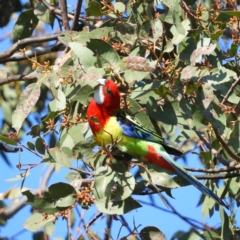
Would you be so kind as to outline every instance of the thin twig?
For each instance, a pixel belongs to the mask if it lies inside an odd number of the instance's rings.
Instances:
[[[85,227],[88,232],[88,228],[99,218],[104,214],[101,212],[99,214],[94,217],[92,221],[90,221],[90,223],[85,226]]]
[[[229,166],[230,162],[230,161],[222,157],[214,147],[213,149],[213,147],[203,135],[200,131],[195,131],[198,136],[200,139],[200,140],[204,142],[204,143],[214,156],[225,166]]]
[[[239,157],[230,150],[228,146],[225,142],[221,137],[218,132],[216,128],[212,127],[215,134],[218,140],[221,144],[222,146],[226,151],[229,155],[230,156],[235,160],[239,162],[240,162],[240,157]]]
[[[223,99],[222,99],[221,103],[223,106],[225,102],[232,93],[234,89],[240,81],[240,78],[238,78],[232,85],[227,93]]]
[[[212,173],[216,173],[229,172],[233,171],[240,170],[240,166],[238,163],[236,166],[232,167],[225,168],[211,169],[194,168],[188,167],[183,167],[188,171],[197,172]]]
[[[195,175],[196,178],[200,180],[211,179],[226,179],[235,177],[239,177],[240,175],[240,173],[238,172],[234,173],[228,173],[224,174],[212,175]]]

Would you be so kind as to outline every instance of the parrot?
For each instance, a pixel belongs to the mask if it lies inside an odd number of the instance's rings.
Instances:
[[[192,175],[185,170],[182,166],[175,162],[169,154],[178,156],[182,155],[182,152],[176,148],[176,145],[166,140],[153,131],[141,124],[139,120],[120,111],[120,101],[121,97],[120,92],[115,82],[110,79],[103,79],[97,79],[98,84],[95,88],[94,95],[90,102],[86,113],[86,117],[96,142],[103,147],[112,145],[117,146],[117,149],[124,154],[145,163],[150,163],[155,164],[162,168],[167,170],[174,174],[179,175],[202,192],[215,200],[219,204],[229,209],[228,205],[221,199]]]

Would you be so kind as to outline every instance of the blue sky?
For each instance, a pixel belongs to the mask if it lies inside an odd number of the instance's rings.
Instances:
[[[133,229],[133,221],[135,221],[136,226],[143,225],[139,228],[139,232],[144,226],[156,226],[165,234],[168,240],[177,230],[187,231],[192,227],[183,221],[176,215],[160,211],[153,207],[145,206],[123,216],[128,222],[130,228]],[[211,218],[208,217],[204,219],[201,212],[201,207],[196,206],[199,200],[201,193],[195,188],[191,186],[176,189],[171,191],[175,199],[172,199],[165,194],[164,195],[180,214],[189,217],[213,227],[218,227],[221,225],[220,214],[216,214]],[[38,162],[39,158],[25,150],[20,155],[16,154],[8,154],[8,158],[12,164],[12,168],[6,165],[2,159],[0,159],[1,163],[0,186],[0,194],[12,187],[19,187],[22,182],[6,182],[5,180],[9,178],[13,178],[21,172],[15,167],[20,158],[21,163],[31,163]],[[6,226],[0,228],[0,237],[12,237],[19,232],[23,232],[14,238],[20,240],[31,239],[32,233],[27,231],[23,231],[22,225],[30,215],[30,207],[26,206],[17,214],[7,222]],[[25,182],[24,187],[32,189],[37,189],[41,180],[41,177],[47,169],[47,165],[41,165],[31,170],[30,175]],[[59,237],[64,238],[67,232],[66,222],[60,219],[56,223],[56,231],[53,236],[52,239]],[[62,168],[59,174],[53,174],[50,180],[50,184],[61,181],[66,182],[64,176],[71,170]],[[187,163],[192,167],[203,167],[195,154],[187,154]],[[92,229],[97,231],[102,237],[104,233],[105,223],[104,219],[97,220]],[[84,218],[87,224],[92,218],[97,209],[93,205],[86,213]],[[11,22],[8,26],[0,30],[0,37],[12,31],[14,23],[15,22]],[[115,240],[121,225],[119,221],[113,221],[113,235]],[[153,196],[157,208],[158,207],[166,208],[157,194]],[[1,42],[1,52],[7,49],[12,44],[8,40]],[[136,200],[145,202],[149,201],[149,197],[133,196]],[[121,237],[128,235],[128,232],[124,226],[121,233]],[[32,139],[25,135],[22,142],[25,144]],[[79,222],[79,215],[75,214],[77,225]],[[75,1],[68,1],[67,1],[69,5],[73,4],[74,6]],[[185,166],[185,164],[180,158],[179,163]],[[3,117],[2,111],[0,111],[0,119],[4,118]],[[237,215],[237,219],[239,220],[239,215]],[[76,228],[75,225],[73,234]]]

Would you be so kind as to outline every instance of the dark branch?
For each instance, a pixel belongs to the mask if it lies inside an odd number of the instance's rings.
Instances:
[[[77,3],[77,7],[76,7],[73,21],[71,30],[75,31],[78,30],[78,21],[82,6],[82,0],[78,0]]]
[[[223,99],[221,103],[222,104],[224,105],[225,102],[232,93],[235,87],[236,87],[240,80],[240,78],[238,78],[232,85],[227,93]]]
[[[214,132],[217,138],[221,144],[222,146],[226,151],[229,155],[230,156],[235,160],[239,162],[240,162],[240,157],[239,157],[230,150],[228,146],[225,142],[221,137],[218,132],[217,129],[216,129],[213,127]]]

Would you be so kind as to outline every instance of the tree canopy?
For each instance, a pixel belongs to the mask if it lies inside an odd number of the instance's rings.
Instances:
[[[229,211],[217,205],[213,199],[202,195],[198,204],[202,204],[202,211],[205,216],[217,214],[221,216],[222,225],[218,228],[198,227],[191,221],[192,230],[188,232],[179,231],[173,234],[173,239],[239,239],[239,231],[236,225],[236,212],[239,205],[240,119],[239,36],[239,19],[238,2],[233,1],[151,0],[87,1],[77,0],[75,11],[69,11],[68,0],[32,0],[24,4],[17,0],[1,2],[0,28],[6,26],[17,13],[17,18],[9,38],[12,42],[11,47],[0,54],[1,71],[0,75],[1,108],[3,115],[0,136],[1,155],[6,164],[12,165],[6,152],[28,151],[40,160],[24,164],[20,163],[13,167],[19,168],[20,174],[14,179],[22,181],[19,193],[14,195],[14,200],[24,195],[23,201],[9,206],[5,201],[16,188],[11,189],[3,194],[0,200],[0,223],[2,227],[25,203],[33,206],[33,212],[24,223],[24,228],[35,233],[44,227],[42,234],[51,236],[54,223],[61,217],[70,222],[71,213],[77,209],[90,211],[92,205],[96,205],[99,213],[86,228],[86,235],[91,239],[100,239],[90,226],[102,215],[107,215],[114,219],[135,209],[146,206],[136,201],[136,196],[158,194],[160,199],[171,210],[178,212],[168,201],[173,189],[188,186],[187,182],[178,176],[174,176],[155,165],[132,161],[115,159],[106,147],[97,147],[86,119],[86,110],[99,78],[109,78],[115,81],[122,93],[121,108],[136,118],[153,131],[178,145],[182,152],[198,155],[203,165],[202,169],[191,167],[191,160],[186,170],[198,173],[197,179],[205,180],[204,184],[221,198],[225,198],[230,207]],[[145,226],[139,230],[136,226],[129,236],[121,236],[121,228],[118,237],[124,239],[166,239],[160,228]],[[38,191],[30,191],[24,183],[33,169],[45,164],[50,167]],[[55,172],[59,172],[61,168],[66,168],[70,170],[63,181],[48,186],[48,179]],[[22,141],[27,134],[33,139],[25,145]],[[111,239],[111,225],[106,233],[105,239]],[[33,124],[33,118],[38,120],[38,124]],[[73,237],[69,231],[69,240]],[[83,234],[79,239],[85,239]]]

